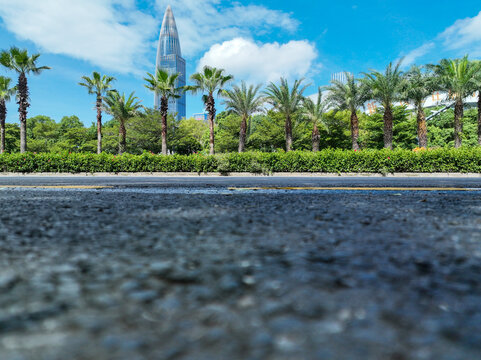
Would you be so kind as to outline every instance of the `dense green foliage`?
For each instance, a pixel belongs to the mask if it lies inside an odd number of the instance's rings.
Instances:
[[[199,154],[187,155],[157,155],[145,152],[141,155],[125,154],[121,156],[106,154],[78,153],[4,154],[0,155],[0,171],[9,172],[138,172],[219,172],[223,173],[234,172],[268,173],[275,172],[324,172],[331,173],[354,172],[386,173],[397,172],[481,172],[481,148],[470,149],[444,149],[415,151],[405,150],[364,150],[360,151],[327,149],[316,153],[308,151],[280,152],[267,153],[261,152],[231,153],[211,156]]]
[[[46,116],[37,116],[27,120],[27,135],[29,139],[29,151],[38,153],[43,152],[95,152],[97,144],[96,139],[96,124],[86,128],[77,116],[65,116],[58,123]],[[252,116],[247,125],[247,135],[246,150],[269,152],[285,150],[285,119],[283,115],[271,110],[264,114]],[[161,112],[147,109],[126,122],[127,134],[126,152],[133,154],[141,154],[145,151],[156,153],[161,153]],[[167,132],[169,147],[179,154],[209,153],[209,130],[206,122],[190,118],[177,121],[169,115]],[[325,113],[324,118],[325,128],[320,128],[320,149],[336,148],[343,149],[351,149],[350,126],[350,110]],[[238,150],[239,135],[241,119],[238,115],[222,112],[217,115],[215,130],[216,143],[215,148],[217,153],[234,152]],[[394,127],[394,149],[412,149],[417,147],[415,114],[404,107],[400,106],[393,109]],[[428,147],[454,147],[453,117],[453,110],[449,110],[428,121]],[[381,149],[383,145],[383,122],[381,111],[370,115],[359,112],[360,135],[359,142],[362,149]],[[313,123],[298,112],[293,118],[293,150],[311,150]],[[477,110],[473,108],[465,111],[463,120],[464,124],[463,143],[464,147],[472,147],[477,145]],[[103,125],[103,151],[110,154],[116,154],[118,150],[119,123],[115,120],[110,120]],[[6,123],[6,153],[19,152],[19,125]]]
[[[267,153],[331,149],[378,150],[382,148],[410,150],[419,147],[426,149],[457,147],[470,148],[481,145],[481,62],[468,60],[467,56],[461,59],[442,59],[438,65],[413,66],[408,72],[401,71],[402,58],[394,66],[392,62],[382,71],[370,70],[359,79],[353,74],[345,73],[346,82],[332,81],[330,87],[318,89],[318,102],[303,94],[310,85],[303,85],[303,79],[296,79],[291,85],[286,78],[280,78],[280,83],[270,82],[261,94],[262,85],[235,84],[229,89],[224,89],[234,78],[224,70],[207,66],[189,78],[193,84],[176,88],[178,75],[158,69],[156,75],[148,74],[146,87],[161,96],[160,108],[156,103],[156,109],[144,108],[133,94],[127,98],[111,88],[114,78],[94,71],[91,78],[84,76],[79,84],[87,88],[88,92],[96,95],[97,122],[86,128],[76,116],[63,117],[59,123],[43,115],[27,119],[29,101],[26,72],[38,73],[49,67],[36,67],[35,62],[40,54],[29,56],[27,51],[13,47],[8,51],[1,51],[0,63],[7,68],[20,73],[19,84],[16,88],[20,117],[20,125],[6,124],[5,137],[3,131],[6,95],[0,92],[1,153],[4,141],[6,153],[26,152],[26,138],[29,138],[29,151],[35,153],[84,153],[93,152],[111,154],[119,153],[140,154],[145,152],[184,155],[259,151]],[[169,98],[178,98],[185,91],[201,94],[208,117],[208,122],[191,119],[176,120],[168,112]],[[447,105],[431,120],[429,114],[438,109],[424,109],[425,100],[434,91],[444,91],[448,96],[443,105]],[[478,109],[468,109],[464,99],[478,92]],[[222,96],[226,110],[217,115],[216,96]],[[114,118],[102,125],[102,111],[104,110]],[[368,104],[369,115],[361,110],[368,100],[375,100]],[[409,110],[405,105],[405,100],[415,107]]]
[[[454,147],[454,133],[453,124],[454,110],[450,109],[443,113],[428,121],[428,143],[430,147]],[[461,135],[463,147],[472,147],[478,145],[477,138],[477,109],[471,108],[464,111],[464,116],[462,120],[463,126],[463,131]],[[430,110],[425,113],[430,114]]]

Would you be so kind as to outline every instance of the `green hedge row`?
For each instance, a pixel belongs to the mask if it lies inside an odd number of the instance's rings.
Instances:
[[[0,154],[0,171],[7,172],[33,173],[38,172],[60,172],[71,173],[88,172],[197,172],[219,172],[223,173],[234,172],[268,173],[275,172],[326,172],[330,173],[355,172],[383,173],[402,172],[442,172],[481,173],[481,148],[468,148],[464,149],[446,149],[424,150],[416,152],[405,150],[366,150],[358,151],[336,150],[324,150],[317,153],[296,151],[287,153],[282,152],[272,153],[250,152],[241,154],[233,153],[210,156],[197,154],[193,155],[175,155],[165,156],[146,153],[139,155],[126,154],[122,156],[106,154],[90,154],[84,153],[56,154],[48,153],[4,154]]]

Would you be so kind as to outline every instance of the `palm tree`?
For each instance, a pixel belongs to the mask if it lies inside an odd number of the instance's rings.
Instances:
[[[351,73],[346,72],[346,82],[343,82],[335,80],[331,81],[331,85],[326,89],[329,91],[328,98],[329,103],[334,104],[341,110],[349,110],[351,114],[350,117],[350,122],[352,145],[352,150],[359,150],[358,137],[359,139],[359,122],[357,112],[362,106],[363,108],[365,103],[369,98],[369,88],[362,82],[358,82]]]
[[[39,67],[36,63],[41,54],[29,55],[26,49],[22,50],[16,47],[12,47],[8,50],[5,50],[0,53],[0,64],[10,69],[15,71],[19,74],[17,88],[17,103],[19,106],[20,136],[20,152],[23,153],[27,151],[26,126],[29,103],[29,93],[27,76],[30,72],[36,75],[40,74],[43,70],[50,69],[50,67],[44,66]]]
[[[320,86],[318,89],[318,93],[316,103],[310,98],[305,98],[303,104],[303,114],[313,123],[312,142],[312,151],[315,152],[319,151],[320,135],[319,129],[318,127],[319,125],[327,129],[328,128],[324,121],[324,114],[326,110],[328,105],[327,101],[322,99],[322,89]]]
[[[464,114],[464,99],[476,90],[476,73],[479,71],[477,66],[469,62],[467,55],[460,59],[442,59],[438,65],[429,65],[429,69],[433,69],[439,90],[448,92],[450,99],[455,102],[454,113],[454,132],[455,148],[459,148],[462,144],[462,133],[463,129],[462,118]]]
[[[299,110],[303,100],[304,99],[303,94],[305,90],[309,85],[301,86],[304,79],[296,80],[290,90],[289,85],[285,78],[280,78],[281,84],[278,86],[272,82],[268,86],[264,93],[266,97],[267,102],[273,106],[274,108],[285,116],[285,127],[286,147],[286,151],[291,151],[293,138],[292,137],[292,116]]]
[[[247,88],[246,84],[243,80],[240,87],[235,84],[231,90],[225,90],[221,93],[225,98],[226,110],[236,114],[242,118],[239,139],[238,153],[244,152],[246,142],[247,126],[247,122],[253,113],[263,110],[264,98],[257,95],[261,85],[255,86],[251,85]]]
[[[203,95],[203,100],[207,111],[210,131],[210,154],[212,155],[215,153],[214,148],[214,123],[216,112],[214,95],[217,91],[218,95],[222,93],[224,86],[233,79],[233,75],[224,75],[224,70],[215,68],[214,67],[204,66],[203,71],[193,74],[190,78],[194,83],[194,85],[186,87],[185,89],[190,91],[194,94],[201,92]]]
[[[371,92],[371,98],[380,102],[384,109],[383,122],[384,120],[384,148],[393,149],[393,115],[392,110],[394,101],[400,100],[400,92],[403,85],[403,76],[400,67],[403,59],[400,59],[394,67],[391,61],[383,73],[372,69],[370,73],[362,73],[366,76],[362,81],[368,86]]]
[[[122,155],[126,149],[126,130],[125,123],[131,118],[139,114],[138,110],[142,107],[138,98],[134,96],[135,92],[132,92],[127,99],[125,94],[120,94],[116,91],[109,91],[104,99],[105,107],[105,111],[118,121],[119,121],[119,155]]]
[[[97,125],[97,152],[99,155],[102,151],[102,105],[105,94],[110,90],[112,86],[112,82],[115,81],[115,78],[110,76],[104,75],[103,76],[97,72],[93,72],[90,78],[86,76],[82,76],[83,81],[78,84],[87,88],[89,94],[96,94]]]
[[[477,107],[477,112],[478,134],[478,145],[481,146],[481,61],[477,60],[473,60],[475,61],[472,61],[472,66],[475,66],[477,70],[475,73],[474,84],[478,94]]]
[[[147,78],[143,78],[148,83],[144,86],[158,95],[160,95],[161,100],[160,105],[160,111],[162,119],[162,154],[167,155],[167,126],[168,104],[170,98],[180,98],[184,87],[176,87],[176,83],[177,79],[180,75],[180,73],[169,74],[166,70],[158,68],[155,76],[147,72]]]
[[[5,150],[5,124],[7,111],[6,104],[16,92],[16,87],[10,87],[11,79],[6,77],[0,76],[0,153],[3,153]]]
[[[423,106],[426,98],[431,95],[435,88],[435,83],[431,72],[423,71],[423,68],[416,65],[413,65],[408,72],[405,73],[405,80],[401,95],[402,100],[412,103],[416,109],[417,115],[417,125],[418,143],[419,147],[427,148],[428,143],[426,118]]]

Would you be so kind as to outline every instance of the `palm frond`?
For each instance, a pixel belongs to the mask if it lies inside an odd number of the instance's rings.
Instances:
[[[206,94],[209,96],[213,96],[214,94],[221,95],[223,90],[227,84],[233,80],[233,75],[224,75],[224,69],[218,69],[213,67],[205,66],[202,71],[191,75],[190,79],[195,85],[186,87],[186,91],[190,91],[194,94],[201,93]]]
[[[276,85],[275,83],[271,82],[264,91],[265,100],[277,110],[287,116],[291,115],[300,109],[301,103],[304,98],[303,94],[309,85],[301,86],[304,79],[295,80],[291,89],[286,78],[280,78],[280,85]]]
[[[161,97],[165,99],[176,98],[180,98],[181,94],[185,91],[184,87],[177,87],[178,79],[181,73],[170,73],[164,69],[158,68],[155,75],[148,73],[144,80],[148,83],[143,85],[148,89],[154,92]]]
[[[2,51],[0,55],[0,64],[6,67],[19,73],[28,74],[28,73],[39,74],[44,70],[51,69],[47,66],[37,66],[37,61],[41,55],[38,54],[29,55],[27,49],[20,49],[16,47],[12,47],[8,50]]]
[[[242,81],[240,86],[234,85],[231,90],[222,90],[221,93],[224,99],[224,103],[227,111],[232,112],[244,118],[248,118],[255,113],[263,110],[264,98],[258,94],[261,85],[255,86],[251,84],[248,88],[244,81]]]
[[[13,96],[14,96],[17,90],[16,86],[11,87],[11,83],[12,81],[9,77],[0,76],[0,100],[2,100],[6,102],[10,101]]]
[[[95,94],[100,97],[107,93],[107,92],[111,91],[112,87],[112,83],[116,80],[114,77],[105,75],[102,76],[99,72],[94,71],[91,77],[85,76],[80,77],[83,81],[78,83],[79,85],[87,88],[89,94]]]

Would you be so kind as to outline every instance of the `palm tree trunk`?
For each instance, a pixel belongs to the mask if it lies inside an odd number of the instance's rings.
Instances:
[[[478,126],[478,145],[481,146],[481,90],[479,91],[478,92],[478,100],[477,104],[478,110],[477,118]]]
[[[454,110],[454,134],[455,148],[457,148],[461,147],[462,143],[462,139],[461,137],[463,129],[462,119],[464,112],[464,105],[462,99],[457,99],[456,102]]]
[[[427,129],[426,118],[424,110],[421,103],[418,105],[417,114],[417,126],[418,142],[418,146],[422,148],[427,148],[428,144],[427,135]]]
[[[351,129],[352,149],[355,150],[359,150],[358,137],[359,139],[359,123],[356,111],[352,111],[350,121]]]
[[[168,148],[167,147],[167,127],[168,105],[168,100],[166,97],[162,97],[161,100],[161,110],[160,108],[161,114],[161,126],[162,148],[162,153],[163,155],[167,155]]]
[[[208,113],[208,117],[210,133],[210,149],[209,153],[210,155],[214,155],[215,154],[214,131],[214,121],[216,113],[215,105],[215,101],[212,94],[209,94],[206,104],[206,109]]]
[[[4,153],[5,149],[5,125],[7,109],[6,108],[6,104],[4,99],[0,99],[0,153]]]
[[[317,152],[319,151],[320,139],[320,133],[316,123],[315,122],[313,126],[312,139],[312,150],[313,152]]]
[[[384,148],[386,148],[392,150],[393,148],[393,117],[392,110],[390,107],[386,107],[385,109],[383,118],[384,122]]]
[[[20,132],[20,152],[23,153],[27,151],[26,127],[27,117],[27,111],[29,106],[28,97],[28,87],[27,78],[23,72],[19,75],[17,88],[18,94],[18,99],[17,104],[19,105],[18,112],[19,110]]]
[[[246,139],[247,127],[247,117],[245,116],[243,116],[240,129],[239,142],[238,152],[240,153],[244,152],[245,148]]]
[[[121,119],[119,119],[120,126],[119,127],[119,155],[122,155],[125,151],[127,147],[127,130],[125,127],[125,121]]]
[[[98,93],[96,102],[97,116],[97,152],[99,155],[102,151],[102,98],[100,94],[99,95]]]
[[[287,152],[291,151],[292,147],[293,140],[292,137],[292,121],[289,115],[286,117],[285,126],[286,146],[286,150]]]

